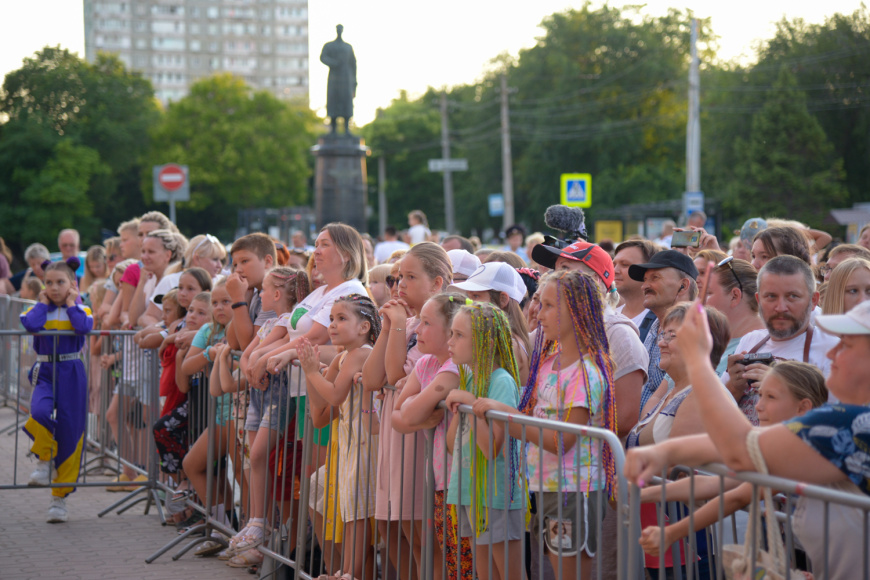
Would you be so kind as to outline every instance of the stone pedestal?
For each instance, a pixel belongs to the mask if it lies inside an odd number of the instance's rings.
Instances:
[[[360,137],[338,133],[322,135],[318,140],[318,144],[310,149],[316,158],[315,171],[315,216],[318,229],[331,222],[341,222],[354,227],[361,232],[367,231],[366,209],[367,205],[367,179],[365,159],[370,151]]]

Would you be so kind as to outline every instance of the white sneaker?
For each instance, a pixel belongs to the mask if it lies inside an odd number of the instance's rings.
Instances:
[[[52,497],[52,499],[48,511],[47,523],[63,523],[68,521],[68,512],[64,498],[56,497]]]
[[[53,466],[51,461],[42,461],[40,460],[32,473],[28,482],[28,486],[46,486],[50,485],[53,478],[56,477],[57,473]]]

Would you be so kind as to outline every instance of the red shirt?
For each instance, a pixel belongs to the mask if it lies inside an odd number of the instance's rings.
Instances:
[[[164,349],[161,360],[162,373],[160,379],[160,396],[166,398],[161,413],[161,417],[170,413],[185,402],[187,399],[187,394],[181,392],[177,387],[175,379],[177,346],[170,344]]]

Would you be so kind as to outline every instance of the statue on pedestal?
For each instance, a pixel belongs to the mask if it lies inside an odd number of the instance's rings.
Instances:
[[[320,58],[321,62],[329,67],[327,91],[327,115],[330,119],[332,135],[337,132],[337,118],[344,118],[345,133],[349,134],[349,121],[353,114],[353,100],[355,96],[357,83],[356,78],[356,61],[352,46],[342,39],[343,26],[339,24],[336,28],[337,32],[337,38],[323,46]]]

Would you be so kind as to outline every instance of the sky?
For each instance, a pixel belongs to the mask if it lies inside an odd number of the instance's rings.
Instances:
[[[437,3],[408,0],[377,0],[373,3],[354,0],[316,0],[309,2],[310,106],[321,114],[325,113],[327,67],[318,61],[322,45],[335,37],[335,24],[344,24],[344,40],[353,45],[358,64],[358,88],[355,103],[355,123],[362,126],[374,118],[377,108],[384,108],[405,89],[411,97],[423,94],[429,86],[437,88],[473,82],[482,75],[490,61],[504,51],[516,57],[520,49],[533,46],[542,32],[538,25],[549,14],[582,5],[580,1],[540,0],[506,3],[502,0],[441,0]],[[756,43],[773,35],[776,22],[784,18],[802,18],[808,22],[819,23],[834,13],[853,13],[861,4],[855,0],[827,0],[823,3],[804,0],[647,0],[644,13],[655,16],[665,14],[669,7],[692,10],[700,18],[711,18],[713,31],[720,37],[718,57],[723,60],[740,59],[745,62],[752,60]],[[82,0],[0,0],[0,76],[19,68],[23,59],[46,45],[60,45],[84,57],[84,41]]]

